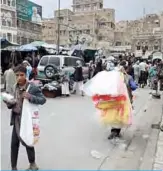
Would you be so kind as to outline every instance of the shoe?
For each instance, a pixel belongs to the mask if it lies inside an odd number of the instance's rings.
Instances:
[[[69,93],[68,95],[67,93],[66,97],[70,97]]]
[[[36,163],[31,163],[28,169],[26,170],[33,170],[34,171],[39,170],[38,165],[37,167]]]
[[[10,170],[19,170],[15,167],[14,167]]]
[[[71,95],[72,94],[76,94],[76,91],[72,91]]]
[[[110,140],[113,139],[117,137],[117,133],[113,132],[109,135],[108,139]]]

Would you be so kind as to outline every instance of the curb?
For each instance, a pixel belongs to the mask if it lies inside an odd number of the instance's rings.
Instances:
[[[160,131],[160,129],[152,129],[152,126],[151,128],[151,134],[150,132],[149,137],[147,141],[148,141],[146,146],[145,149],[144,153],[142,157],[142,160],[139,167],[139,170],[153,170],[153,167],[155,162],[156,156],[156,152],[158,144],[159,135]],[[160,111],[161,111],[159,115],[158,116],[157,120],[154,122],[158,123],[162,120],[163,114],[163,110],[161,106]],[[162,168],[160,168],[162,171],[163,166]],[[161,101],[161,105],[162,107],[162,103]]]
[[[153,164],[153,169],[151,170],[162,170],[163,166],[163,131],[162,133],[161,129],[157,130],[159,131],[158,139],[157,143],[155,156]],[[162,113],[161,124],[159,125],[163,125],[163,104],[162,106]]]

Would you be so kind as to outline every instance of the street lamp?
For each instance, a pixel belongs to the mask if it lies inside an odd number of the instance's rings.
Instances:
[[[58,0],[58,27],[57,40],[57,52],[59,55],[60,50],[59,46],[60,48],[60,0]]]

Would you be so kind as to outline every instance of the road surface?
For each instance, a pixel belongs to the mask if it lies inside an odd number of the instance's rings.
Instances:
[[[105,163],[104,156],[107,156],[109,152],[111,154],[114,147],[114,144],[107,139],[109,133],[109,129],[103,126],[99,123],[95,108],[92,103],[90,98],[76,95],[69,98],[64,98],[48,99],[46,104],[40,107],[41,135],[40,140],[36,147],[36,161],[39,166],[41,170],[48,169],[90,169],[95,170],[102,167]],[[11,133],[12,127],[9,126],[10,118],[10,111],[6,108],[4,103],[2,101],[1,108],[1,131],[2,129],[1,137],[2,141],[1,142],[2,151],[1,152],[1,169],[4,170],[10,169],[10,149]],[[148,108],[149,94],[149,90],[145,89],[143,90],[138,90],[135,101],[134,118],[134,123],[133,128],[137,128],[137,123],[141,121],[141,117],[143,117],[145,108]],[[22,145],[19,152],[18,169],[22,170],[28,168],[28,162],[26,153],[25,149]],[[91,154],[92,151],[96,151],[100,153],[101,157],[100,159],[94,158]],[[128,134],[128,130],[124,130],[126,135]],[[135,131],[132,128],[130,132]],[[107,165],[106,168],[103,169],[107,169]]]

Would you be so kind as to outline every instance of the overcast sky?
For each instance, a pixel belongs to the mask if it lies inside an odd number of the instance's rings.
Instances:
[[[136,19],[143,16],[143,8],[145,8],[146,13],[158,13],[162,11],[163,11],[163,0],[104,0],[104,7],[107,8],[114,8],[116,11],[116,20],[125,20]],[[53,17],[54,12],[53,11],[57,9],[57,1],[59,0],[31,0],[34,2],[42,6],[43,8],[43,17]],[[60,0],[61,2],[61,8],[71,8],[72,2],[72,0]]]

